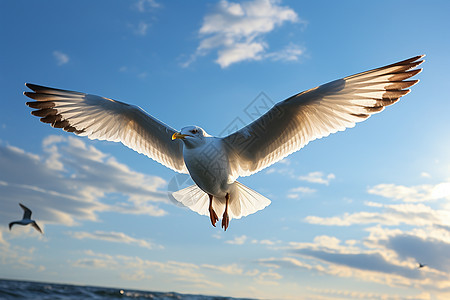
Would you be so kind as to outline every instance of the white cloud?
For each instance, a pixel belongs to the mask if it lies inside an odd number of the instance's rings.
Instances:
[[[146,13],[154,11],[156,9],[161,7],[161,4],[159,3],[155,0],[137,0],[132,7],[134,9],[141,13]],[[139,36],[144,36],[147,34],[148,30],[150,27],[150,23],[144,21],[140,21],[140,22],[132,24],[128,24],[128,26],[133,32],[135,34]],[[126,70],[122,68],[119,70],[122,72]]]
[[[236,43],[231,47],[225,48],[218,51],[218,59],[215,61],[223,68],[227,67],[234,63],[246,60],[259,60],[263,57],[259,54],[264,50],[264,45],[260,43]]]
[[[274,241],[272,240],[266,239],[260,240],[254,239],[250,242],[253,244],[259,244],[269,246],[273,246],[280,243],[282,242],[279,240]]]
[[[226,274],[231,275],[241,275],[245,272],[244,271],[241,267],[236,264],[224,265],[216,265],[204,264],[200,266],[203,268],[213,270]]]
[[[19,148],[14,146],[8,145],[6,145],[6,147],[9,151],[14,152],[14,154],[21,156],[25,156],[26,158],[31,160],[35,162],[39,161],[39,156],[35,154],[25,152],[25,150]]]
[[[266,172],[267,175],[271,174],[276,172],[276,168],[272,167],[273,168],[268,168]]]
[[[94,147],[86,145],[81,139],[73,137],[59,137],[51,136],[43,141],[43,154],[39,156],[11,146],[5,146],[0,143],[0,170],[0,200],[5,206],[0,217],[0,221],[4,223],[17,217],[17,199],[27,199],[39,224],[54,223],[71,226],[82,220],[97,220],[97,212],[108,211],[131,214],[144,214],[152,216],[162,216],[167,213],[156,205],[159,203],[168,203],[166,193],[163,189],[167,184],[162,178],[133,171],[110,155],[102,152]],[[114,194],[107,204],[101,202],[102,198]]]
[[[270,257],[272,258],[258,259],[257,262],[258,264],[277,269],[282,268],[289,268],[287,269],[296,268],[303,268],[309,270],[316,268],[311,265],[292,257]]]
[[[345,245],[341,243],[341,240],[333,236],[323,235],[313,237],[313,242],[309,243],[301,242],[291,242],[290,245],[293,249],[302,249],[323,250],[333,252],[339,252],[348,254],[353,253],[353,254],[358,253],[359,249],[351,243],[345,243]]]
[[[156,0],[139,0],[134,4],[134,8],[135,8],[140,12],[147,12],[152,10],[161,6]]]
[[[288,194],[287,195],[288,198],[293,199],[297,199],[302,195],[309,195],[313,194],[317,192],[317,190],[307,187],[298,187],[296,188],[290,189]]]
[[[417,268],[418,262],[427,264],[428,272],[439,274],[439,271],[447,273],[450,272],[450,259],[447,254],[450,252],[450,234],[449,227],[430,227],[414,228],[408,231],[404,231],[397,229],[389,229],[378,226],[367,229],[370,234],[365,243],[366,247],[377,248],[386,253],[392,252],[396,256],[390,256],[391,260],[411,262],[413,268]]]
[[[218,239],[218,240],[223,238],[223,236],[222,232],[219,231],[219,232],[214,233],[212,236],[213,238]]]
[[[390,226],[402,224],[420,226],[428,226],[435,224],[450,225],[450,213],[445,210],[436,210],[422,204],[402,204],[398,205],[380,205],[385,209],[377,212],[358,212],[350,214],[346,213],[341,216],[325,217],[309,216],[305,218],[305,221],[312,224],[317,224],[331,226],[348,226],[358,224],[381,224]]]
[[[303,55],[301,49],[294,45],[290,45],[286,49],[279,52],[267,53],[269,46],[264,37],[276,28],[287,22],[298,22],[299,18],[295,11],[286,6],[281,6],[277,0],[256,0],[237,3],[229,1],[221,0],[213,11],[205,16],[199,32],[201,40],[196,52],[189,61],[183,65],[186,66],[193,62],[197,56],[205,55],[211,51],[217,50],[218,56],[216,61],[223,69],[234,63],[244,61],[259,60],[268,58],[276,60],[297,60],[298,56]]]
[[[421,172],[421,177],[427,178],[431,178],[431,175],[429,173],[425,172]]]
[[[53,50],[53,55],[56,60],[58,66],[61,66],[68,63],[69,61],[70,60],[68,55],[60,51],[55,50],[54,52]]]
[[[136,35],[145,36],[147,33],[148,27],[149,29],[149,24],[143,21],[140,21],[134,28],[134,32]]]
[[[146,240],[142,239],[137,239],[129,236],[124,233],[120,232],[112,232],[96,231],[92,233],[88,232],[75,232],[69,233],[72,237],[79,239],[87,239],[102,240],[112,242],[130,244],[139,246],[145,248],[150,249],[159,248],[163,248],[162,246],[154,244]]]
[[[385,204],[373,202],[364,203],[369,207],[376,211],[361,211],[353,213],[345,213],[340,216],[325,217],[313,216],[306,217],[305,221],[312,224],[317,224],[329,226],[346,226],[357,225],[378,224],[388,226],[397,226],[401,225],[418,226],[438,226],[450,228],[450,211],[447,210],[448,202],[442,203],[440,210],[421,203],[410,203],[406,202],[409,198],[407,197],[405,203],[397,204]],[[440,193],[444,193],[446,184],[435,184],[430,190]]]
[[[270,241],[272,240],[265,239],[264,240],[260,240],[259,243],[263,245],[266,245],[271,246],[275,245],[276,242]]]
[[[290,45],[283,49],[277,52],[274,52],[266,54],[265,57],[270,58],[276,61],[298,61],[300,57],[304,54],[304,48],[294,44],[290,44]]]
[[[7,240],[22,239],[34,239],[32,244],[37,247],[42,246],[38,244],[45,239],[31,227],[21,227],[22,230],[16,230],[8,231],[7,235],[2,234],[8,229],[2,226],[4,228],[0,228],[0,261],[2,264],[2,268],[14,270],[25,270],[31,272],[42,270],[42,266],[38,266],[33,263],[35,260],[35,247],[19,246],[19,243],[10,242]],[[7,207],[8,203],[0,202]],[[16,204],[21,214],[22,211],[17,204]],[[7,221],[1,223],[3,224],[7,224],[9,220]]]
[[[443,182],[435,185],[429,184],[414,186],[407,186],[391,184],[380,184],[368,189],[368,193],[377,195],[396,200],[401,200],[405,202],[423,202],[440,199],[446,199],[450,200],[450,182]]]
[[[321,184],[328,185],[332,179],[335,179],[335,175],[331,173],[327,175],[326,175],[322,172],[316,171],[318,172],[311,172],[304,176],[299,176],[298,179],[304,181]]]
[[[241,235],[243,236],[236,237],[232,240],[227,240],[225,243],[237,245],[242,245],[246,242],[247,238],[247,236],[245,235]]]
[[[317,190],[307,187],[296,187],[298,188],[294,188],[290,190],[290,192],[297,193],[307,194],[311,194],[317,192]]]
[[[283,159],[279,161],[278,160],[278,164],[282,164],[288,166],[292,163],[291,162],[290,159],[286,158]]]
[[[0,245],[9,246],[9,245],[3,238],[3,233],[4,232],[0,231]]]
[[[291,252],[298,255],[309,262],[300,262],[289,259],[273,258],[259,261],[272,267],[285,268],[309,268],[314,271],[332,276],[351,278],[393,287],[401,288],[414,286],[419,290],[426,290],[430,293],[416,298],[426,297],[440,299],[445,299],[450,285],[448,274],[450,270],[450,261],[447,254],[450,250],[450,213],[447,209],[450,184],[446,181],[440,183],[414,186],[410,187],[390,184],[379,185],[368,189],[368,193],[379,195],[397,201],[404,201],[400,204],[385,204],[374,202],[365,202],[370,211],[359,211],[331,217],[313,216],[307,216],[304,220],[310,223],[331,226],[341,226],[360,225],[359,229],[364,229],[363,225],[376,224],[375,227],[364,228],[370,234],[360,241],[356,240],[343,240],[333,236],[319,236],[314,238],[313,242],[290,242]],[[445,200],[436,204],[437,208],[420,203],[410,203],[436,200]],[[418,262],[427,264],[427,268],[417,270]]]
[[[418,285],[424,277],[423,273],[417,272],[416,262],[409,259],[405,260],[400,258],[396,252],[379,244],[368,249],[361,248],[347,243],[343,244],[340,240],[334,237],[324,236],[315,239],[313,243],[291,243],[292,247],[292,252],[306,259],[314,261],[321,264],[323,268],[311,267],[316,271],[339,277],[351,277],[370,282],[375,282],[387,285],[400,287],[403,286],[411,286],[415,281]]]
[[[281,168],[277,166],[272,166],[267,169],[266,174],[271,174],[275,173],[290,177],[294,179],[298,177],[294,174],[295,169],[285,164]]]
[[[278,285],[279,283],[278,281],[282,279],[283,277],[282,275],[272,270],[267,270],[269,271],[259,273],[259,274],[255,279],[256,282],[262,285]]]

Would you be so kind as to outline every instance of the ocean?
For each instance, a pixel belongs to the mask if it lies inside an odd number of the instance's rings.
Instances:
[[[172,292],[157,292],[134,290],[87,286],[85,286],[27,281],[23,281],[0,279],[0,299],[4,300],[15,299],[37,299],[60,300],[101,299],[137,299],[170,300],[174,299],[181,300],[251,300],[249,299],[199,295],[183,294]]]

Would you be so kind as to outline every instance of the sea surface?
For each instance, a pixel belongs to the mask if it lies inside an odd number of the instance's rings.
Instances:
[[[178,299],[181,300],[251,300],[249,299],[212,296],[184,294],[169,292],[157,292],[133,290],[120,289],[89,286],[85,286],[62,284],[39,282],[10,280],[0,279],[0,299],[4,300],[15,299],[43,299],[54,300],[58,299],[62,300],[97,299],[143,299],[166,300]]]

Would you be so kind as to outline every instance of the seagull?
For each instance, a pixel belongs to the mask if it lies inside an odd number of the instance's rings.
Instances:
[[[418,269],[422,268],[428,265],[420,263],[419,263],[417,264],[419,264]]]
[[[36,230],[42,234],[44,233],[42,231],[35,221],[31,219],[31,217],[32,211],[24,205],[20,203],[19,204],[21,208],[22,208],[24,212],[22,220],[18,221],[14,221],[10,223],[9,224],[9,228],[11,231],[12,226],[17,224],[18,225],[23,225],[23,226],[31,224]]]
[[[224,137],[211,136],[204,129],[197,126],[187,126],[178,131],[148,114],[139,107],[112,99],[84,93],[47,87],[28,83],[24,84],[33,92],[28,91],[23,94],[35,100],[25,104],[34,109],[31,113],[52,126],[91,139],[119,142],[177,172],[189,174],[196,184],[172,193],[175,199],[199,214],[209,216],[211,223],[215,227],[220,215],[222,228],[226,231],[232,218],[238,219],[261,210],[270,204],[270,200],[257,192],[237,181],[238,177],[248,176],[256,173],[304,147],[309,142],[352,127],[388,106],[396,102],[410,91],[408,88],[416,84],[419,80],[407,80],[423,70],[417,68],[423,61],[424,54],[389,65],[342,78],[299,93],[276,104],[263,115],[247,126]]]

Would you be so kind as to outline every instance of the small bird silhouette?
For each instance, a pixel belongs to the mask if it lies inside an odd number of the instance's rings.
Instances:
[[[420,263],[419,263],[417,264],[419,264],[418,269],[422,268],[428,265]]]
[[[24,212],[22,220],[18,221],[14,221],[10,223],[9,224],[9,228],[11,231],[12,226],[16,224],[25,226],[30,224],[38,231],[42,234],[43,233],[42,231],[35,221],[31,219],[31,217],[32,211],[21,203],[19,203],[20,207],[24,210]]]

